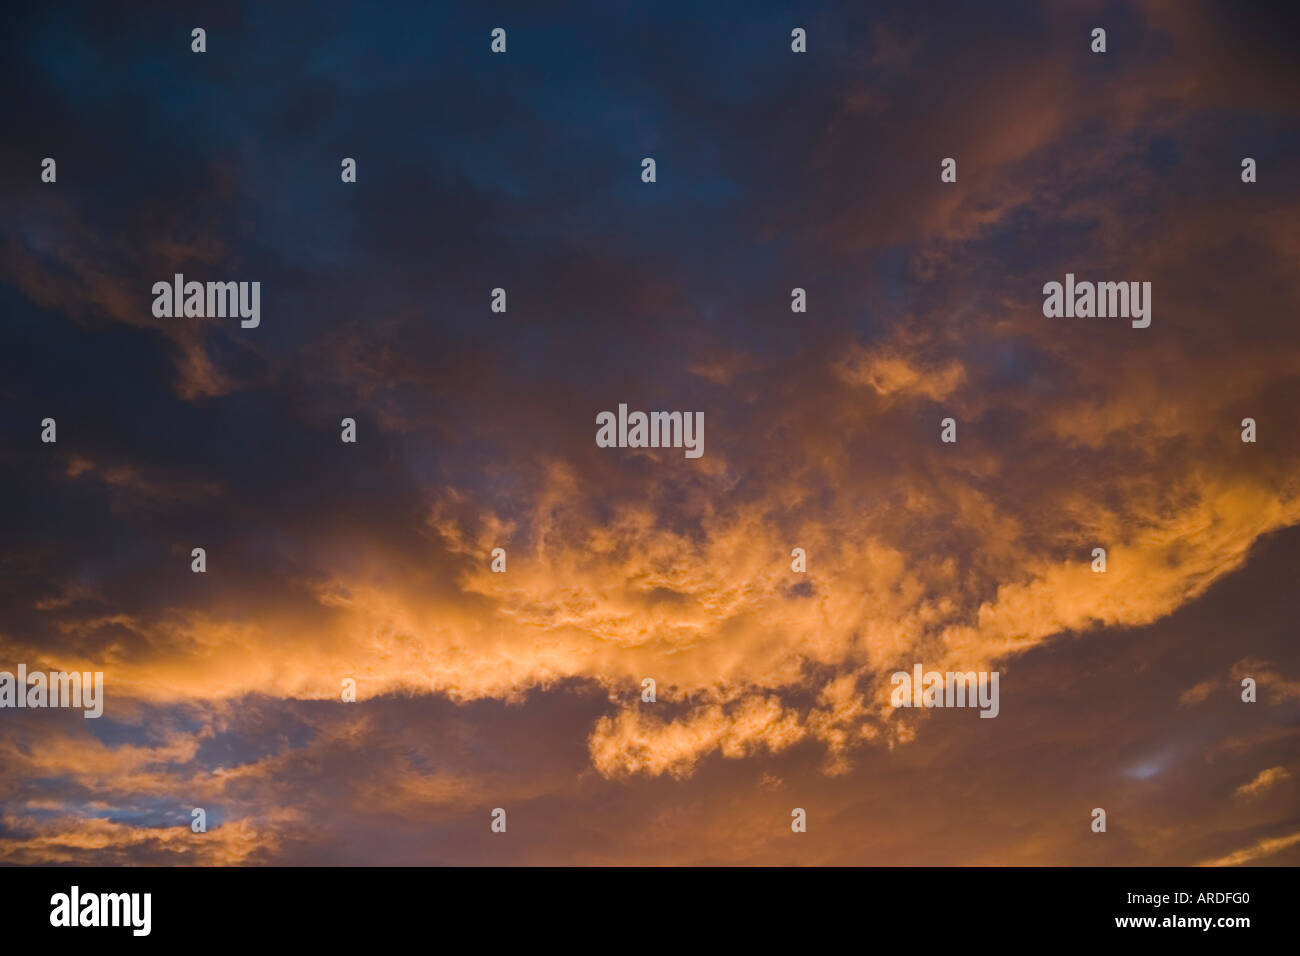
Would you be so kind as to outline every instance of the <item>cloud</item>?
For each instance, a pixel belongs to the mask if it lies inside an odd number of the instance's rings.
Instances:
[[[1262,702],[1276,704],[1300,698],[1300,680],[1292,680],[1282,675],[1273,663],[1255,658],[1247,658],[1234,663],[1230,672],[1234,681],[1239,685],[1242,680],[1249,677],[1256,681],[1256,685],[1264,690],[1257,698]]]
[[[1234,795],[1247,797],[1258,795],[1278,782],[1290,777],[1290,773],[1285,767],[1277,766],[1262,771],[1251,781],[1237,788]]]
[[[193,833],[189,826],[163,827],[141,827],[100,818],[77,816],[63,816],[42,820],[6,814],[0,820],[7,835],[0,837],[0,861],[13,865],[83,864],[91,858],[100,866],[143,865],[171,865],[238,866],[272,859],[278,847],[273,831],[253,821],[233,821],[200,834]],[[292,811],[281,811],[280,817],[292,816]]]
[[[952,359],[942,366],[928,368],[912,363],[907,356],[896,354],[874,354],[859,347],[837,367],[837,371],[848,383],[869,386],[883,397],[904,396],[923,396],[933,401],[941,401],[949,396],[964,382],[965,373],[960,364]]]
[[[1255,843],[1224,856],[1202,862],[1202,866],[1241,866],[1271,856],[1300,843],[1300,830],[1284,836],[1260,839]]]
[[[359,38],[318,24],[332,82],[286,76],[275,46],[243,45],[223,94],[184,76],[160,99],[139,78],[161,76],[156,42],[124,22],[86,47],[138,67],[85,80],[20,33],[2,64],[43,102],[17,118],[5,157],[28,170],[27,143],[168,142],[164,156],[106,149],[62,162],[57,190],[5,177],[0,196],[13,228],[0,269],[18,334],[4,359],[13,441],[0,474],[14,508],[0,555],[3,657],[36,668],[105,671],[106,729],[25,714],[0,735],[9,857],[261,861],[278,855],[418,860],[422,825],[462,860],[497,851],[472,843],[484,803],[543,813],[580,794],[617,795],[665,827],[682,822],[653,802],[681,794],[690,822],[665,850],[599,832],[575,854],[646,859],[787,859],[758,830],[790,812],[762,801],[806,786],[852,821],[865,805],[882,824],[856,831],[882,860],[900,857],[894,803],[929,821],[1016,801],[1021,782],[981,791],[968,759],[998,749],[926,714],[892,711],[887,676],[896,669],[1005,670],[1006,726],[1034,695],[1106,694],[1087,681],[1120,641],[1145,639],[1246,574],[1261,594],[1211,618],[1248,648],[1206,664],[1207,632],[1190,633],[1181,656],[1198,662],[1132,720],[1177,714],[1165,736],[1204,734],[1223,792],[1280,757],[1277,726],[1235,726],[1212,705],[1220,673],[1259,680],[1262,721],[1285,720],[1300,691],[1253,610],[1269,589],[1271,543],[1300,523],[1300,439],[1286,415],[1300,397],[1295,184],[1279,173],[1298,112],[1271,22],[1233,23],[1214,5],[1149,3],[1119,7],[1132,57],[1089,58],[1077,10],[1022,9],[991,30],[976,8],[935,21],[910,7],[834,12],[825,55],[801,75],[766,68],[767,31],[696,63],[670,24],[611,15],[637,42],[603,45],[575,27],[530,85],[496,74],[453,94],[429,85],[414,30],[379,16]],[[265,282],[264,325],[153,319],[148,288],[176,271]],[[625,400],[633,407],[700,409],[708,423],[706,457],[594,446],[594,414]],[[1065,273],[1154,282],[1153,326],[1043,318],[1040,288]],[[1090,859],[1043,804],[1025,798],[999,849],[947,822],[927,834],[952,859]],[[1000,769],[1054,768],[1094,730],[1048,696]],[[1122,770],[1183,745],[1129,736],[1089,779],[1157,791],[1191,760],[1136,782]],[[150,818],[201,799],[225,816],[206,848]],[[320,157],[357,138],[385,144],[349,192]],[[1202,805],[1188,859],[1230,859],[1222,828]],[[929,805],[883,781],[890,772],[962,782]],[[653,149],[663,158],[661,189],[641,191],[625,160]],[[1180,835],[1149,827],[1115,856],[1172,853]],[[1224,141],[1259,152],[1262,181],[1242,185]],[[37,447],[32,428],[57,413],[59,444]],[[1151,674],[1127,673],[1113,687],[1141,698]],[[486,291],[506,282],[511,311],[489,313]],[[713,792],[738,806],[734,820],[709,817]],[[809,313],[788,312],[793,285],[809,289]],[[342,416],[359,420],[357,445],[337,441]],[[958,158],[958,183],[939,183],[942,157]],[[1040,689],[1012,680],[1045,660]],[[433,128],[406,122],[415,107],[441,116]],[[938,441],[944,417],[958,421],[957,445]],[[1259,442],[1239,441],[1245,416],[1259,420]],[[207,549],[208,573],[189,572],[194,546]],[[340,701],[343,679],[356,679],[361,703]],[[490,571],[494,547],[508,550],[508,573]],[[643,678],[657,680],[658,701],[639,701]],[[497,137],[484,148],[482,116],[495,117]],[[842,859],[832,842],[811,857]]]

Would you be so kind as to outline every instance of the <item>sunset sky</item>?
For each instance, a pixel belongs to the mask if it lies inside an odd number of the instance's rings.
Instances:
[[[103,671],[104,717],[68,710],[0,710],[0,864],[1300,864],[1300,16],[1294,3],[900,3],[453,4],[20,4],[0,38],[6,122],[0,153],[0,494],[0,669]],[[913,668],[1000,672],[1000,711],[891,709],[890,674]],[[619,407],[704,412],[704,452],[596,447],[596,415]],[[261,282],[261,320],[153,316],[151,286],[179,272],[188,280]],[[1149,280],[1153,321],[1043,316],[1044,283]],[[1107,29],[1107,53],[1090,52],[1092,28]],[[957,159],[957,183],[940,182],[942,158]],[[207,30],[207,53],[190,52],[192,28]],[[492,28],[507,30],[507,53],[490,52]],[[340,181],[342,158],[357,159],[357,183]],[[791,52],[792,28],[807,30],[808,53]],[[342,418],[357,420],[356,444],[340,441]],[[807,833],[791,832],[791,809],[807,810]],[[792,288],[807,290],[807,313],[791,312]],[[191,809],[205,808],[208,832],[191,832]],[[1258,702],[1241,701],[1242,678],[1257,680]],[[57,160],[57,182],[41,182],[42,158]]]

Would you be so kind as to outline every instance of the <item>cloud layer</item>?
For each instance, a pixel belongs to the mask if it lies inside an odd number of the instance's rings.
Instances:
[[[83,34],[38,11],[20,17],[1,69],[25,104],[3,150],[5,358],[5,497],[0,668],[103,670],[109,703],[101,723],[35,710],[0,716],[0,859],[9,862],[676,862],[1197,863],[1296,862],[1294,581],[1300,565],[1300,357],[1297,217],[1295,64],[1281,57],[1286,11],[1242,23],[1226,6],[1152,3],[1045,11],[1026,3],[994,26],[980,13],[826,6],[807,14],[810,54],[790,55],[785,11],[584,12],[560,23],[514,9],[507,57],[487,53],[487,29],[466,14],[356,14],[328,5],[292,28],[268,10],[210,16],[208,55],[188,53],[189,22],[156,10]],[[918,662],[937,670],[1001,670],[1003,715],[891,710],[889,674]],[[179,271],[198,279],[261,281],[263,323],[152,317],[148,289]],[[705,412],[706,454],[595,447],[596,413],[628,406]],[[1153,283],[1153,323],[1043,317],[1042,288],[1066,275]],[[796,805],[814,822],[801,845],[784,840]],[[510,810],[510,840],[491,840],[487,811]],[[1113,830],[1090,842],[1088,811],[1106,805]],[[1112,53],[1091,55],[1087,35],[1104,18]],[[338,182],[340,157],[358,157],[358,183]],[[58,184],[38,181],[43,155],[58,157]],[[190,833],[191,808],[207,808],[210,832]],[[658,158],[659,182],[639,182],[644,155]],[[958,158],[958,183],[939,182],[944,156]],[[339,442],[341,418],[357,419],[359,442]],[[1242,156],[1258,160],[1259,183],[1240,181]],[[58,420],[57,444],[37,440],[44,417]],[[1260,683],[1256,705],[1238,699],[1245,676]],[[793,287],[807,289],[808,313],[789,311]],[[206,549],[208,572],[190,573],[191,548]],[[495,287],[508,289],[508,312],[488,310]]]

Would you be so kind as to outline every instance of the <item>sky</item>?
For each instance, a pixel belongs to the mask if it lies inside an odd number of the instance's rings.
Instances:
[[[16,6],[0,39],[6,122],[0,149],[0,669],[102,671],[104,716],[68,709],[0,709],[0,863],[243,865],[1294,865],[1300,862],[1300,328],[1300,72],[1295,5],[1152,1],[1064,3],[276,4],[66,3]],[[892,707],[891,674],[925,670],[999,672],[1000,712]],[[596,415],[619,408],[702,412],[705,451],[598,447]],[[1078,280],[1151,282],[1151,322],[1044,316],[1044,283]],[[261,320],[154,315],[154,282],[260,281]]]

